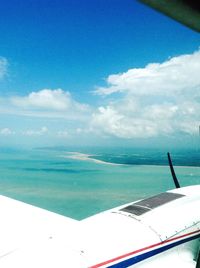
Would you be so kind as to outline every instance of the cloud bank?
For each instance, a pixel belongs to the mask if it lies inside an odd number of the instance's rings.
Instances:
[[[71,95],[68,91],[64,91],[61,89],[43,89],[37,92],[31,92],[28,96],[22,97],[12,97],[11,101],[14,105],[28,109],[35,108],[33,109],[46,110],[65,111],[70,109],[79,110],[83,110],[83,111],[87,109],[87,106],[83,104],[80,104],[72,99]]]
[[[116,99],[105,106],[101,106],[93,115],[92,122],[93,128],[98,130],[105,134],[116,136],[122,138],[144,138],[170,135],[177,133],[192,134],[196,132],[200,122],[200,50],[191,54],[178,56],[170,59],[162,63],[152,63],[143,68],[135,68],[123,73],[111,75],[106,80],[108,86],[99,88],[94,92],[99,95],[108,96],[112,94],[114,99],[115,93],[121,93],[121,98]]]
[[[0,135],[3,136],[8,136],[13,135],[16,133],[9,128],[3,128],[1,129],[0,130]]]
[[[0,135],[8,137],[13,135],[39,139],[47,137],[52,139],[69,140],[75,144],[79,138],[81,143],[84,139],[90,142],[94,138],[118,138],[126,140],[142,138],[143,139],[166,137],[186,136],[198,134],[200,122],[200,50],[191,54],[183,55],[171,58],[162,63],[153,63],[149,64],[143,68],[136,68],[128,70],[123,73],[109,75],[106,80],[106,86],[97,88],[95,92],[97,101],[100,105],[89,105],[75,100],[69,92],[62,89],[51,89],[47,88],[32,92],[23,96],[13,96],[6,98],[0,98],[0,114],[3,115],[19,117],[16,121],[16,130],[10,130],[14,128],[6,120],[1,124]],[[0,78],[5,77],[7,70],[7,60],[0,58]]]
[[[96,90],[96,93],[100,95],[108,95],[117,92],[128,92],[133,95],[140,96],[158,95],[167,96],[171,96],[171,94],[181,94],[187,92],[192,89],[193,91],[197,91],[199,89],[200,81],[200,77],[199,73],[200,67],[200,51],[195,52],[195,53],[187,55],[183,55],[176,57],[170,59],[162,63],[153,63],[149,64],[144,68],[137,68],[131,69],[126,72],[112,75],[108,76],[107,81],[108,87],[101,87]]]
[[[29,129],[24,131],[22,131],[22,135],[25,136],[42,136],[48,133],[48,128],[45,126],[42,127],[38,130]]]
[[[32,92],[25,96],[13,96],[6,99],[0,98],[1,103],[0,112],[2,113],[13,114],[21,116],[27,116],[49,118],[63,118],[68,119],[75,120],[79,119],[80,120],[88,116],[90,109],[89,105],[75,101],[72,97],[70,93],[61,89],[43,89],[38,91]]]

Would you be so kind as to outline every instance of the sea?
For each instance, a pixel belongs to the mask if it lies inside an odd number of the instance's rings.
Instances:
[[[0,148],[0,194],[76,219],[80,220],[105,210],[156,194],[174,188],[173,182],[168,164],[167,155],[166,150],[137,148],[108,148],[98,147],[84,148],[49,147],[45,148],[24,149],[8,148]],[[200,150],[185,150],[180,149],[172,151],[171,155],[175,170],[181,186],[186,186],[196,184],[200,184]]]

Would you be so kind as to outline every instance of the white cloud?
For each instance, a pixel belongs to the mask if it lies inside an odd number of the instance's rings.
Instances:
[[[0,135],[5,136],[9,136],[15,134],[15,132],[8,128],[2,128],[4,129],[0,129]]]
[[[42,136],[48,133],[48,128],[44,126],[42,127],[38,130],[29,129],[22,132],[22,135],[27,136]]]
[[[108,95],[117,92],[128,92],[134,95],[138,96],[145,95],[147,96],[152,95],[156,95],[171,96],[172,93],[179,94],[186,92],[192,88],[195,93],[199,96],[200,80],[199,69],[200,71],[200,50],[194,53],[189,55],[184,55],[172,58],[164,63],[155,63],[149,64],[144,68],[137,68],[131,69],[121,74],[110,75],[107,79],[108,86],[99,88],[96,91],[97,94],[104,95]]]
[[[62,138],[68,138],[70,136],[68,131],[66,130],[61,130],[57,132],[57,137]]]
[[[101,107],[93,114],[92,125],[94,131],[98,130],[102,133],[123,138],[154,137],[161,135],[171,135],[178,132],[190,134],[197,132],[200,121],[200,50],[190,55],[184,55],[172,58],[166,62],[149,64],[144,68],[132,69],[122,74],[110,75],[107,80],[109,86],[102,88],[97,88],[96,93],[106,96],[116,92],[123,92],[122,98],[111,102],[107,105]]]
[[[179,133],[191,134],[198,133],[198,128],[200,124],[200,50],[190,55],[184,55],[172,58],[162,63],[155,63],[149,64],[144,68],[135,68],[120,74],[110,75],[107,79],[107,86],[96,89],[96,93],[105,96],[97,102],[102,104],[95,108],[83,103],[78,102],[74,100],[70,93],[61,89],[43,89],[39,91],[32,92],[25,96],[16,96],[8,99],[0,98],[0,112],[6,114],[18,116],[37,117],[41,118],[34,118],[32,128],[22,131],[18,130],[18,135],[31,136],[43,136],[48,135],[49,138],[66,138],[73,139],[86,136],[90,139],[94,133],[101,137],[117,137],[125,139],[146,138],[161,136],[170,136]],[[14,133],[9,129],[5,129],[0,130],[0,135],[10,135]],[[55,131],[51,132],[46,127],[38,128],[37,125],[38,121],[40,125],[46,125]],[[63,127],[67,128],[59,131]],[[119,92],[123,94],[114,94]]]
[[[28,96],[22,97],[16,96],[18,97],[13,97],[11,100],[14,105],[25,108],[30,108],[46,110],[65,111],[71,109],[78,109],[83,110],[87,109],[87,105],[81,104],[73,100],[70,93],[61,89],[44,89],[37,92],[31,92]]]
[[[0,57],[0,79],[3,79],[7,73],[8,63],[7,59],[3,57]]]
[[[70,93],[61,89],[43,89],[36,92],[32,92],[25,96],[16,96],[8,98],[0,98],[0,113],[5,114],[13,114],[17,116],[37,117],[48,118],[61,118],[63,119],[85,121],[91,113],[91,106],[83,103],[78,102],[72,98]]]
[[[142,137],[140,138],[148,137],[152,137],[157,135],[157,128],[155,123],[151,120],[145,118],[139,118],[126,115],[119,111],[117,107],[112,106],[111,106],[104,107],[100,107],[98,111],[98,113],[94,114],[93,115],[92,125],[95,132],[99,130],[103,132],[105,134],[107,134],[122,138],[133,138]]]

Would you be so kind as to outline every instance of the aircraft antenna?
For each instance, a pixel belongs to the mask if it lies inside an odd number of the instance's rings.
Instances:
[[[199,251],[198,260],[197,258],[196,268],[200,268],[200,253]]]
[[[168,162],[169,162],[170,169],[173,179],[174,183],[176,187],[176,188],[180,188],[180,185],[175,173],[174,169],[170,155],[169,151],[167,154],[168,158]]]

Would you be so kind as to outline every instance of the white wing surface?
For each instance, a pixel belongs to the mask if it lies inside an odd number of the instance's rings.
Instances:
[[[54,267],[65,268],[72,264],[72,267],[83,267],[84,261],[81,254],[80,243],[74,240],[77,239],[78,228],[79,222],[75,220],[29,205],[0,195],[0,268],[9,268],[16,267],[25,268]]]

